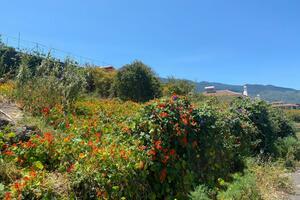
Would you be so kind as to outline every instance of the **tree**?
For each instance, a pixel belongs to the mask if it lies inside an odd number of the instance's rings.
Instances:
[[[186,80],[182,80],[176,79],[172,77],[170,78],[168,78],[168,82],[164,85],[164,95],[168,96],[174,94],[174,93],[178,95],[187,95],[194,92],[195,88],[195,85],[190,82]]]
[[[151,68],[146,65],[140,61],[134,61],[133,63],[123,66],[117,73],[114,81],[113,90],[116,96],[117,96],[123,100],[130,100],[138,102],[144,102],[161,96],[161,88],[159,79],[157,78],[155,74],[151,69]]]
[[[15,75],[17,71],[17,69],[20,63],[20,56],[18,52],[13,48],[4,46],[5,45],[1,45],[0,48],[0,76],[5,76],[3,75],[11,74]]]

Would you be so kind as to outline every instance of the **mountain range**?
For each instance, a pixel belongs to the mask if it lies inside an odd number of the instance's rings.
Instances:
[[[251,97],[255,97],[258,95],[263,99],[270,102],[278,101],[282,101],[288,103],[300,103],[300,90],[298,90],[290,88],[280,87],[272,85],[249,84],[246,84],[248,89],[248,93]],[[205,87],[208,86],[215,86],[217,90],[223,90],[227,89],[235,92],[239,92],[242,93],[243,91],[243,86],[241,85],[233,85],[220,83],[212,82],[208,82],[202,81],[204,82],[194,82],[196,86],[196,90],[199,92],[203,92]]]
[[[269,102],[282,101],[286,103],[300,103],[300,90],[298,90],[290,88],[281,87],[272,85],[250,84],[246,84],[248,89],[248,92],[249,96],[254,97],[260,96],[260,98]],[[228,90],[241,93],[243,92],[243,85],[236,85],[226,84],[215,82],[208,82],[206,81],[198,82],[188,81],[190,82],[194,84],[195,84],[196,90],[198,92],[204,92],[204,88],[208,86],[215,86],[216,90]],[[167,79],[162,80],[167,82]]]

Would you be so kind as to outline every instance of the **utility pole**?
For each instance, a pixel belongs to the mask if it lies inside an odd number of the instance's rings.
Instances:
[[[18,38],[18,49],[20,49],[20,33],[19,31]]]

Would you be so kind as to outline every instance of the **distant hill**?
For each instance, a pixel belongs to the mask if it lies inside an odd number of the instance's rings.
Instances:
[[[248,92],[251,97],[256,97],[258,94],[263,99],[270,102],[277,101],[282,101],[288,103],[300,103],[300,90],[275,86],[271,85],[249,84],[247,84],[248,90]],[[215,86],[217,90],[223,90],[227,89],[235,92],[239,92],[242,93],[243,91],[243,86],[241,85],[233,85],[214,82],[208,82],[204,81],[200,82],[196,82],[190,81],[190,82],[195,84],[196,86],[196,91],[199,92],[203,92],[205,87],[210,86]],[[162,81],[165,82],[168,80],[162,77]]]

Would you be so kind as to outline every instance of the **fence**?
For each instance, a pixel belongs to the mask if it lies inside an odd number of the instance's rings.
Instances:
[[[13,47],[19,51],[29,53],[39,53],[43,55],[47,55],[49,53],[55,58],[59,59],[60,60],[64,60],[68,58],[73,60],[77,62],[79,65],[83,66],[87,64],[99,66],[103,66],[112,65],[112,64],[106,62],[91,58],[83,56],[70,52],[60,49],[48,46],[37,42],[21,39],[20,33],[17,37],[4,34],[0,33],[0,41],[6,45],[7,46]]]

